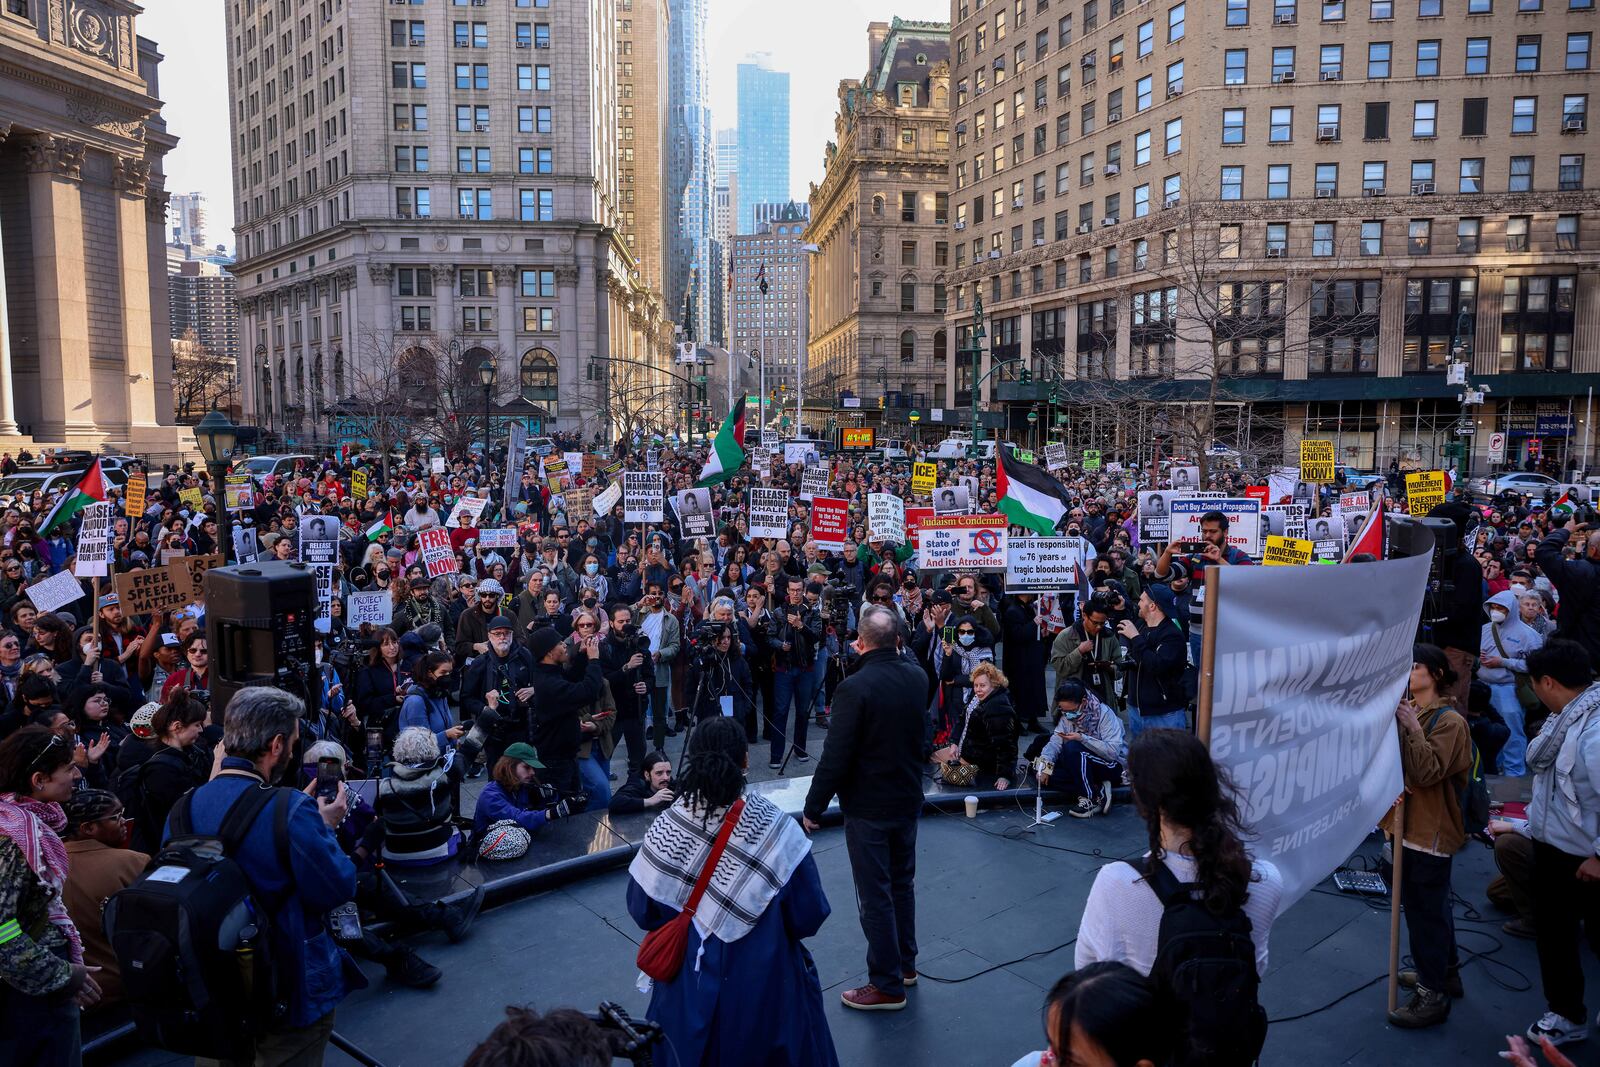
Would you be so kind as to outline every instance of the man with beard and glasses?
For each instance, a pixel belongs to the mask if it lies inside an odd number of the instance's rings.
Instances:
[[[463,718],[473,720],[484,718],[488,736],[484,748],[485,762],[491,769],[511,743],[530,741],[532,736],[531,703],[534,692],[532,681],[534,662],[529,650],[515,641],[513,620],[505,616],[496,616],[487,623],[487,652],[474,658],[466,670],[461,689],[461,707]]]

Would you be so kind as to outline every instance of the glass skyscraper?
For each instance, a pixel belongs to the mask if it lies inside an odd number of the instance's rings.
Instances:
[[[758,56],[737,66],[737,202],[737,233],[748,234],[755,231],[754,204],[786,202],[790,199],[790,77],[789,73],[770,70],[764,64],[765,57]]]
[[[713,222],[713,148],[705,39],[707,0],[670,0],[668,155],[665,215],[675,230],[670,236],[667,267],[669,312],[695,340],[703,343],[710,338],[710,289],[724,282],[715,276],[710,247]]]

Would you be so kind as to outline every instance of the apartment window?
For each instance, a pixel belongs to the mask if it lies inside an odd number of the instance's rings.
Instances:
[[[1466,137],[1480,137],[1486,135],[1487,125],[1487,98],[1465,98],[1462,103],[1462,113],[1461,136]]]
[[[455,64],[455,88],[459,90],[477,89],[484,90],[489,89],[488,65],[483,63],[475,64]]]
[[[1467,12],[1469,15],[1474,14],[1492,14],[1494,0],[1467,0]]]
[[[1385,101],[1369,101],[1365,105],[1364,139],[1369,140],[1388,140],[1388,131],[1389,103]]]
[[[1244,166],[1231,165],[1221,167],[1220,187],[1222,200],[1243,200]]]
[[[901,202],[900,209],[900,217],[902,222],[915,222],[917,215],[917,193],[913,191],[902,191],[900,195]]]
[[[1244,49],[1230,49],[1225,52],[1224,85],[1241,85],[1247,83],[1247,65],[1248,51]]]
[[[1368,161],[1363,164],[1363,193],[1383,193],[1386,188],[1386,161]]]
[[[1571,33],[1567,35],[1566,42],[1565,70],[1588,70],[1590,66],[1591,34],[1587,32],[1581,33]]]
[[[1584,156],[1580,154],[1564,154],[1559,157],[1558,176],[1558,188],[1563,191],[1576,191],[1583,189],[1584,173]]]
[[[901,252],[900,261],[902,266],[915,266],[917,261],[917,242],[913,240],[901,242]]]
[[[1391,77],[1392,61],[1392,42],[1372,42],[1368,44],[1367,75],[1368,79],[1385,79]]]
[[[1147,165],[1151,160],[1151,133],[1148,129],[1136,134],[1134,140],[1134,163],[1136,167]]]
[[[1457,243],[1456,250],[1458,254],[1474,254],[1480,251],[1481,226],[1481,219],[1475,218],[1459,218],[1457,226]]]
[[[1336,223],[1331,221],[1313,223],[1312,253],[1312,257],[1325,258],[1333,256],[1336,242]]]
[[[431,190],[425,187],[397,187],[396,192],[397,215],[421,218],[431,218]]]
[[[1179,203],[1181,192],[1181,176],[1174,174],[1163,178],[1163,202],[1165,207],[1174,207]]]
[[[489,108],[484,106],[457,105],[456,110],[456,116],[455,127],[457,132],[488,132],[489,126]]]
[[[1183,2],[1168,10],[1168,35],[1167,39],[1169,44],[1181,40],[1185,34],[1185,24],[1186,6]]]
[[[1489,73],[1490,67],[1490,38],[1467,38],[1465,45],[1465,61],[1464,72],[1468,75],[1485,75]]]
[[[1579,216],[1575,214],[1558,215],[1556,227],[1556,248],[1561,251],[1571,251],[1579,249]]]
[[[1528,250],[1528,237],[1530,225],[1530,216],[1509,216],[1506,221],[1505,229],[1506,243],[1506,250],[1513,252],[1524,252]]]
[[[458,189],[458,210],[461,217],[479,220],[493,220],[491,189],[484,188],[476,189]]]
[[[396,272],[397,295],[404,297],[431,297],[433,293],[431,269],[426,267],[398,268]]]
[[[1269,112],[1269,143],[1289,143],[1292,139],[1292,127],[1293,107],[1272,107]]]
[[[1418,40],[1416,47],[1416,74],[1417,78],[1435,77],[1439,76],[1440,40]]]
[[[1286,223],[1268,223],[1265,228],[1265,246],[1266,254],[1270,257],[1281,257],[1287,255],[1287,231],[1288,227]]]
[[[1362,256],[1382,256],[1383,234],[1383,222],[1379,220],[1365,220],[1361,222],[1360,250]]]
[[[1507,190],[1511,192],[1527,192],[1532,190],[1533,183],[1534,157],[1530,156],[1512,156],[1509,161],[1509,168]]]
[[[1586,127],[1587,94],[1564,95],[1562,106],[1563,130],[1571,128],[1581,131]]]
[[[404,131],[408,130],[423,131],[428,130],[428,110],[426,104],[396,104],[393,109],[393,122],[395,131]]]
[[[1536,132],[1537,103],[1537,97],[1514,97],[1513,102],[1511,132],[1515,134],[1532,134]]]
[[[519,193],[519,220],[524,221],[554,221],[553,199],[555,193],[550,189],[521,189]]]
[[[940,225],[948,224],[948,215],[949,197],[947,192],[935,192],[935,201],[934,208],[935,214],[934,223]]]
[[[535,91],[550,91],[552,87],[552,68],[548,65],[535,65]]]
[[[491,171],[491,150],[486,147],[475,148],[467,147],[461,147],[456,149],[456,173],[487,173]]]
[[[1295,65],[1295,47],[1274,47],[1272,51],[1272,80],[1276,83],[1294,75]]]
[[[1343,55],[1343,45],[1322,45],[1319,51],[1319,75],[1322,80],[1337,80],[1342,77]]]
[[[1345,0],[1322,0],[1322,22],[1335,22],[1345,20]]]
[[[1245,26],[1249,24],[1249,0],[1225,0],[1225,25],[1230,26]]]
[[[1287,164],[1268,165],[1267,176],[1267,193],[1268,199],[1286,199],[1290,197],[1291,174],[1291,166]]]
[[[424,332],[432,331],[432,308],[428,306],[401,305],[400,330],[407,332],[419,331]]]
[[[1428,255],[1431,251],[1431,230],[1432,222],[1428,219],[1411,219],[1408,225],[1408,253],[1413,256]]]
[[[1154,27],[1154,20],[1149,20],[1138,25],[1136,33],[1136,54],[1138,58],[1145,58],[1153,53]]]
[[[1227,145],[1245,144],[1245,108],[1224,109],[1222,116],[1222,144]]]
[[[904,312],[914,312],[916,308],[916,282],[907,280],[900,283],[900,310]]]
[[[1183,87],[1184,63],[1180,60],[1168,65],[1166,69],[1166,82],[1167,92],[1169,96],[1182,91]]]
[[[1393,19],[1393,0],[1371,0],[1369,8],[1369,19],[1373,21],[1388,20]]]
[[[520,296],[527,298],[554,298],[556,294],[555,272],[551,270],[521,270],[520,275]]]
[[[1134,218],[1141,218],[1149,215],[1150,185],[1142,184],[1135,187],[1133,194]],[[1225,188],[1224,189],[1223,199],[1229,199]]]
[[[1518,72],[1537,72],[1540,68],[1541,37],[1537,35],[1524,35],[1518,37],[1516,43],[1514,69]]]
[[[1315,188],[1317,197],[1332,197],[1337,196],[1338,163],[1317,163],[1315,171]]]
[[[1484,158],[1463,158],[1460,162],[1458,192],[1464,194],[1478,194],[1483,192]]]
[[[1443,0],[1418,0],[1418,17],[1424,18],[1443,17]]]
[[[1182,119],[1167,120],[1164,126],[1164,154],[1169,157],[1180,152],[1182,148]]]
[[[1219,227],[1218,248],[1218,259],[1234,260],[1238,259],[1242,232],[1242,227],[1237,224],[1224,224]]]
[[[1438,105],[1437,101],[1415,101],[1414,105],[1412,137],[1417,138],[1432,138],[1436,136],[1437,130],[1437,113]]]
[[[1141,112],[1151,108],[1153,101],[1153,77],[1148,75],[1137,80],[1136,85],[1136,111]]]
[[[553,130],[553,109],[549,107],[535,107],[536,121],[535,126],[537,132],[541,134],[550,134]]]
[[[394,152],[394,170],[398,172],[427,172],[429,168],[429,148],[425,146],[396,146]]]

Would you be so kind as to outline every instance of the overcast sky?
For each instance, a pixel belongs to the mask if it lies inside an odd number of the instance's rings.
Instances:
[[[867,63],[866,26],[873,19],[948,20],[948,0],[821,0],[776,19],[772,3],[755,0],[709,0],[708,50],[714,130],[737,125],[736,65],[757,51],[771,53],[769,67],[791,73],[791,196],[803,201],[810,181],[821,181],[823,146],[832,138],[838,80],[864,75]],[[168,189],[173,192],[201,191],[208,196],[209,241],[233,246],[226,57],[222,0],[143,0],[145,9],[138,21],[138,33],[157,41],[165,57],[160,73],[166,123],[181,143],[166,159]]]

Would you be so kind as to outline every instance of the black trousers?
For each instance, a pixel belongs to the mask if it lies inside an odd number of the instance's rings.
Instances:
[[[897,997],[904,994],[903,975],[914,968],[916,956],[914,883],[916,856],[917,818],[878,820],[851,817],[847,813],[844,823],[847,851],[851,866],[860,920],[867,943],[867,964],[870,983],[884,993]]]
[[[1584,998],[1585,987],[1579,938],[1579,924],[1592,952],[1600,957],[1600,883],[1579,881],[1575,873],[1586,857],[1572,855],[1543,842],[1535,841],[1532,885],[1541,980],[1549,1010],[1575,1022],[1588,1023]]]
[[[619,718],[615,726],[621,735],[622,741],[626,743],[629,773],[638,773],[642,766],[644,757],[648,750],[646,746],[642,713],[636,711],[625,718]]]
[[[1404,855],[1401,877],[1401,899],[1409,940],[1409,947],[1418,975],[1419,984],[1433,991],[1443,991],[1449,973],[1458,963],[1450,895],[1451,857],[1440,857],[1408,848]]]
[[[81,1011],[71,999],[61,1000],[50,996],[37,997],[21,993],[7,986],[0,988],[0,1064],[47,1064],[76,1067],[81,1064]]]

